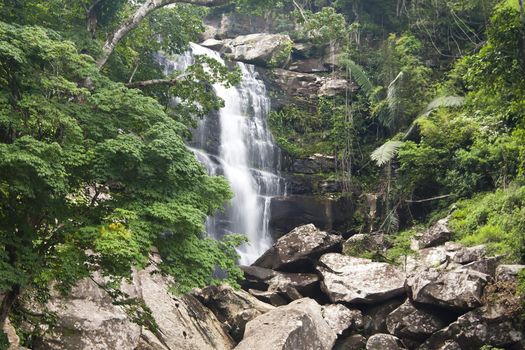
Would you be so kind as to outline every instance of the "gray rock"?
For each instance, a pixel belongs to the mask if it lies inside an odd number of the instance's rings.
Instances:
[[[374,303],[386,300],[404,294],[404,288],[405,274],[392,265],[385,263],[373,262],[368,259],[364,259],[356,258],[334,253],[322,255],[317,268],[323,277],[321,286],[332,302],[367,303]]]
[[[480,245],[472,247],[466,247],[459,250],[452,257],[452,261],[461,264],[466,264],[474,262],[484,258],[487,253],[486,246],[484,245]]]
[[[406,283],[412,298],[415,302],[458,309],[471,309],[480,306],[482,303],[483,290],[491,276],[472,270],[461,267],[451,271],[424,271],[416,274],[408,278]]]
[[[295,173],[310,174],[314,174],[322,172],[328,172],[335,171],[335,167],[336,161],[334,157],[321,154],[316,154],[307,158],[299,159],[295,159],[292,165],[291,171]]]
[[[484,345],[488,345],[507,348],[519,343],[525,339],[524,331],[525,327],[519,313],[509,310],[503,305],[492,305],[479,308],[469,312],[461,316],[454,322],[444,329],[435,333],[419,348],[422,350],[445,349],[479,349]],[[456,344],[460,347],[446,347]]]
[[[273,310],[274,306],[262,302],[253,296],[246,292],[241,290],[235,290],[229,286],[223,285],[221,286],[210,286],[200,290],[194,291],[194,295],[198,298],[201,303],[212,311],[220,322],[227,326],[228,332],[237,343],[242,339],[244,332],[246,323],[262,314]]]
[[[244,338],[235,349],[238,350],[252,350],[256,349],[275,350],[305,350],[309,349],[330,350],[335,342],[336,338],[336,334],[325,321],[322,316],[321,306],[313,300],[308,298],[304,298],[293,302],[289,305],[283,306],[262,315],[251,321],[247,324]]]
[[[319,230],[312,224],[301,226],[296,228],[284,236],[278,239],[276,243],[256,261],[253,265],[261,267],[279,270],[286,269],[308,265],[311,265],[311,261],[325,253],[339,249],[341,242],[341,237],[337,235],[333,235]]]
[[[233,341],[223,329],[221,324],[211,311],[207,309],[193,296],[173,296],[169,291],[172,281],[159,273],[152,265],[145,270],[133,272],[132,283],[122,285],[122,290],[132,298],[141,299],[150,310],[158,326],[158,333],[154,334],[133,322],[130,316],[122,307],[113,304],[113,299],[98,285],[105,282],[102,278],[95,276],[96,283],[90,279],[84,279],[75,286],[68,297],[54,295],[47,306],[48,310],[57,314],[57,325],[44,336],[34,350],[60,350],[77,349],[102,350],[111,349],[134,350],[157,350],[178,349],[182,350],[205,349],[233,349]]]
[[[368,335],[372,335],[378,333],[388,333],[388,328],[386,322],[388,315],[396,309],[403,304],[404,301],[399,298],[395,298],[386,301],[382,303],[373,305],[368,305],[363,311],[364,316],[363,318],[364,322],[363,327],[363,334]]]
[[[341,335],[345,331],[351,327],[358,328],[362,327],[364,321],[361,311],[353,309],[350,309],[343,305],[339,304],[330,304],[332,305],[322,306],[322,313],[323,317],[328,324],[336,333],[336,334]]]
[[[496,270],[500,262],[501,257],[490,257],[484,258],[464,265],[465,268],[473,270],[489,275],[493,278],[495,278]]]
[[[392,335],[386,334],[375,334],[368,339],[366,346],[366,350],[398,350],[405,349],[401,340],[396,337]]]
[[[424,340],[437,331],[445,327],[446,323],[444,322],[433,313],[428,312],[420,308],[416,308],[408,299],[407,301],[387,316],[386,322],[389,333],[394,335],[402,339],[407,338],[423,341]]]
[[[518,274],[524,269],[525,269],[525,265],[499,265],[496,270],[496,280],[499,281],[515,281]]]
[[[356,256],[365,252],[376,253],[384,253],[387,249],[391,247],[391,244],[389,243],[385,234],[378,232],[377,233],[363,234],[356,234],[352,236],[344,242],[343,247],[343,253],[352,256]]]
[[[267,67],[277,65],[283,65],[290,57],[285,55],[287,48],[291,47],[292,41],[288,35],[278,34],[256,33],[255,34],[243,35],[237,37],[227,42],[228,50],[230,53],[226,54],[230,59]]]
[[[421,234],[419,238],[413,242],[413,248],[417,250],[420,249],[436,246],[445,243],[451,239],[452,234],[448,226],[448,218],[446,218],[438,221],[430,228]]]
[[[343,79],[333,79],[329,79],[324,82],[320,88],[318,94],[320,96],[333,97],[344,94],[347,90],[350,91],[354,89],[347,80]]]

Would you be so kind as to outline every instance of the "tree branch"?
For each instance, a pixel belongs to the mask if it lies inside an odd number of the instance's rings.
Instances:
[[[228,3],[231,0],[148,0],[139,7],[131,17],[130,17],[118,28],[109,36],[102,49],[102,53],[98,58],[96,62],[97,66],[99,69],[103,67],[114,50],[116,46],[128,33],[139,25],[143,19],[156,10],[171,4],[183,3],[196,5],[198,6],[211,7],[220,6]]]
[[[154,79],[142,81],[135,82],[131,82],[125,85],[129,88],[143,88],[156,85],[166,85],[170,86],[175,85],[180,82],[185,78],[190,75],[186,73],[178,76],[172,79]]]
[[[422,203],[431,201],[436,200],[447,198],[453,195],[451,194],[446,194],[448,195],[443,195],[435,197],[419,200],[405,200],[406,203]]]

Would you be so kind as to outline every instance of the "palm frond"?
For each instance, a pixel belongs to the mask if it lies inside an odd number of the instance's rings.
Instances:
[[[433,111],[439,108],[444,107],[458,107],[464,105],[465,98],[460,96],[442,96],[436,98],[428,104],[421,114],[422,117],[429,114]]]
[[[391,161],[396,155],[399,148],[403,145],[403,141],[387,141],[387,142],[375,150],[371,155],[371,159],[376,162],[377,166],[382,166],[387,163]]]
[[[369,79],[363,67],[353,61],[349,59],[343,59],[342,62],[348,69],[352,78],[361,88],[363,90],[368,94],[373,90],[374,86]]]
[[[401,81],[404,75],[405,74],[401,71],[396,77],[389,85],[387,89],[387,94],[386,99],[387,107],[386,112],[382,119],[382,124],[391,129],[397,118],[399,111],[399,105],[400,101],[399,100],[397,91],[398,89],[398,85]]]

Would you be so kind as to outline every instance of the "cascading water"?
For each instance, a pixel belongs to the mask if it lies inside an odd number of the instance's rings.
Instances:
[[[240,63],[236,63],[242,74],[240,86],[227,88],[219,83],[213,86],[217,96],[223,99],[225,105],[216,115],[212,115],[201,121],[193,133],[192,148],[197,157],[207,168],[210,175],[224,175],[231,185],[234,197],[223,213],[208,219],[207,225],[208,233],[217,239],[228,233],[240,233],[248,235],[249,243],[239,248],[240,264],[250,264],[271,246],[271,237],[269,233],[270,205],[271,197],[282,195],[284,182],[278,173],[280,154],[273,142],[266,120],[270,107],[270,103],[264,83],[260,80],[253,66]],[[193,55],[205,55],[225,64],[219,53],[192,43],[191,52],[181,55],[177,61],[164,62],[168,74],[175,69],[182,70],[194,62]]]

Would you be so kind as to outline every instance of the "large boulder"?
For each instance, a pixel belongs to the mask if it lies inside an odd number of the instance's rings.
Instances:
[[[212,312],[206,308],[193,296],[174,296],[169,291],[172,281],[159,273],[154,267],[150,266],[145,270],[134,272],[131,283],[127,283],[122,286],[123,291],[130,297],[129,301],[141,301],[137,306],[143,305],[148,308],[158,328],[149,330],[140,326],[134,322],[134,315],[129,313],[130,309],[125,309],[126,302],[121,306],[114,304],[114,299],[100,286],[105,281],[97,275],[94,279],[84,279],[75,286],[66,298],[55,294],[46,306],[48,310],[56,314],[56,326],[48,330],[32,349],[37,350],[66,350],[70,349],[89,350],[121,349],[126,350],[162,350],[225,349],[231,349],[235,344]]]
[[[387,316],[386,321],[388,332],[402,339],[408,338],[409,340],[423,341],[433,334],[447,325],[447,323],[437,316],[434,312],[430,312],[419,307],[414,306],[408,299],[407,301]]]
[[[398,350],[405,349],[400,339],[392,335],[386,334],[375,334],[368,339],[366,346],[366,350]]]
[[[408,278],[406,283],[413,301],[420,303],[427,304],[456,309],[471,309],[482,305],[483,290],[489,280],[490,276],[477,271],[462,267],[449,271],[439,271],[435,270],[427,271],[423,271]]]
[[[257,260],[253,265],[270,269],[281,270],[299,269],[312,266],[314,260],[325,253],[340,250],[341,238],[339,235],[335,235],[319,230],[312,224],[307,224],[296,228],[284,236],[278,239],[276,243]]]
[[[293,43],[288,35],[278,34],[256,33],[255,34],[243,35],[237,37],[227,43],[228,48],[227,55],[230,59],[267,67],[284,65],[289,59]]]
[[[362,312],[358,310],[354,309],[350,309],[345,306],[341,304],[331,304],[322,307],[322,313],[323,317],[328,324],[334,331],[338,335],[340,335],[347,330],[351,328],[361,328],[364,322]]]
[[[379,232],[367,234],[356,234],[347,239],[343,244],[343,254],[351,256],[362,256],[363,253],[376,254],[384,254],[388,248],[392,246],[388,239],[387,235],[383,233]]]
[[[335,253],[330,253],[322,256],[317,267],[323,278],[321,286],[332,302],[364,303],[367,304],[380,302],[403,294],[404,290],[405,274],[394,266],[386,263],[374,262],[368,259],[355,258]]]
[[[514,264],[516,265],[499,265],[496,269],[496,280],[499,281],[515,281],[518,275],[521,271],[525,269],[525,265],[520,265]]]
[[[511,312],[503,305],[490,305],[473,310],[461,316],[454,322],[444,329],[437,332],[428,339],[419,349],[424,350],[445,349],[448,344],[456,344],[460,347],[453,348],[451,349],[474,350],[480,349],[483,345],[488,345],[499,348],[506,348],[523,349],[524,334],[525,326],[519,312]]]
[[[308,298],[304,298],[293,302],[288,305],[277,308],[254,319],[247,324],[244,338],[235,349],[238,350],[252,350],[256,349],[275,350],[307,350],[311,349],[328,350],[332,349],[336,339],[336,334],[330,327],[323,318],[321,306],[313,300]]]
[[[444,243],[450,240],[452,236],[452,232],[450,230],[448,226],[448,218],[444,218],[436,222],[432,227],[420,234],[418,238],[413,242],[413,246],[415,249],[419,249],[431,247],[439,245]]]
[[[273,306],[262,302],[243,290],[234,290],[232,287],[225,285],[219,286],[211,286],[198,290],[193,293],[203,305],[210,309],[215,315],[219,321],[225,325],[233,339],[238,342],[243,338],[246,323],[259,316],[274,309]]]

